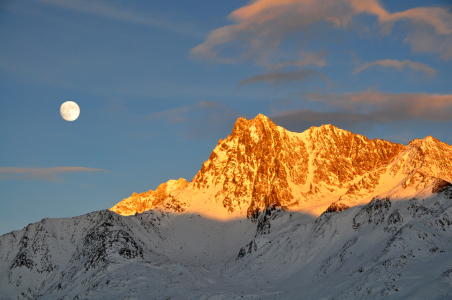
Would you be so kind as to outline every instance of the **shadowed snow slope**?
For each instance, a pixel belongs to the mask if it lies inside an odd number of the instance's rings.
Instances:
[[[231,136],[219,143],[190,184],[183,179],[168,181],[154,190],[125,199],[111,209],[67,219],[46,219],[0,237],[0,299],[360,299],[452,299],[452,147],[431,137],[413,141],[405,146],[377,139],[373,140],[330,126],[314,127],[302,133],[293,133],[276,126],[266,116],[260,115],[253,120],[238,119]]]

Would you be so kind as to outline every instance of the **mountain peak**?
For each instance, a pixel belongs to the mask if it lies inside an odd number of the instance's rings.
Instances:
[[[354,135],[354,134],[346,130],[341,129],[330,124],[325,124],[318,127],[313,126],[304,132],[310,136],[320,136],[341,135],[347,135],[351,134]],[[355,135],[358,136],[360,135]]]
[[[235,137],[243,135],[245,131],[246,132],[250,131],[254,133],[253,136],[254,138],[258,138],[263,131],[268,131],[269,128],[276,129],[276,125],[266,116],[262,114],[258,114],[254,119],[247,120],[246,118],[239,118],[236,122],[233,129],[232,133],[232,137]]]
[[[139,213],[153,208],[161,204],[163,200],[169,197],[171,192],[182,189],[188,186],[188,183],[185,179],[181,178],[177,180],[170,180],[165,183],[160,184],[155,191],[151,190],[140,194],[134,193],[128,198],[124,199],[120,202],[111,208],[110,210],[122,215],[133,215],[138,212]]]
[[[421,140],[420,141],[425,144],[433,144],[437,145],[450,146],[450,145],[437,139],[430,135]]]
[[[254,118],[255,121],[260,120],[262,122],[269,123],[273,123],[268,117],[260,113]]]
[[[417,138],[409,142],[407,146],[411,146],[416,145],[420,146],[421,145],[442,145],[447,147],[450,146],[450,145],[444,142],[442,142],[434,137],[430,135],[422,139],[419,139]]]
[[[331,124],[324,124],[319,127],[319,128],[323,129],[332,130],[338,130],[340,129],[336,127]]]
[[[277,126],[264,115],[260,114],[251,120],[241,118],[236,122],[232,135],[225,140],[221,140],[192,182],[196,188],[208,194],[210,190],[216,190],[209,201],[220,203],[230,212],[246,210],[248,217],[271,205],[299,208],[308,206],[311,201],[327,201],[323,197],[349,187],[353,181],[367,173],[387,165],[405,146],[377,139],[371,141],[365,137],[337,128],[330,124],[312,128],[302,133],[294,133]]]
[[[442,179],[452,184],[452,147],[448,144],[437,139],[431,136],[428,136],[423,139],[413,139],[406,147],[405,152],[409,153],[408,157],[413,169],[417,169],[421,173],[438,178]]]

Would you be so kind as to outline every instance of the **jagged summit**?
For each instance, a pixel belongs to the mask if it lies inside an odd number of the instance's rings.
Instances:
[[[407,146],[412,145],[443,145],[439,147],[444,147],[446,148],[452,146],[445,142],[442,142],[434,137],[430,135],[422,139],[419,139],[417,138],[409,142]]]
[[[416,170],[424,174],[445,180],[452,184],[452,147],[448,144],[440,141],[432,136],[429,136],[421,140],[414,140],[409,143],[406,148],[405,160],[407,165],[406,169]]]
[[[151,190],[147,192],[139,194],[133,193],[130,197],[123,200],[110,209],[115,212],[122,215],[131,215],[152,209],[161,204],[164,199],[168,198],[171,192],[182,189],[187,187],[188,183],[185,179],[181,178],[178,180],[169,180],[168,182],[160,184],[155,191]]]
[[[452,183],[452,147],[430,136],[422,140],[414,140],[406,146],[379,139],[371,140],[364,136],[340,129],[330,124],[311,128],[301,133],[290,132],[275,124],[263,114],[259,114],[253,119],[238,118],[230,135],[225,139],[220,139],[210,156],[190,183],[179,184],[175,189],[169,190],[156,200],[145,200],[147,195],[134,195],[110,209],[119,213],[133,214],[147,209],[158,208],[179,212],[188,211],[205,213],[212,217],[227,218],[236,215],[245,215],[250,217],[272,205],[280,206],[294,210],[301,210],[318,215],[333,203],[338,201],[347,206],[354,205],[365,199],[400,185],[407,178],[417,171]]]

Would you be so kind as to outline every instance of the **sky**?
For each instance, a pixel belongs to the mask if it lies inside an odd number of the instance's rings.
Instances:
[[[452,145],[452,2],[444,0],[385,0],[267,0],[241,1],[173,0],[169,1],[43,0],[1,0],[0,6],[0,235],[46,218],[71,217],[111,207],[134,192],[146,192],[171,179],[184,178],[191,181],[220,139],[227,137],[238,117],[253,118],[260,112],[290,131],[301,132],[313,126],[328,124],[366,136],[406,144],[411,140],[430,135]],[[61,104],[67,101],[78,102],[81,112],[77,121],[69,122],[62,119],[59,112]]]

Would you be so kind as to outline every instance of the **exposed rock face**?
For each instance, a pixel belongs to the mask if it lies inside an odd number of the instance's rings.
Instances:
[[[435,184],[432,189],[432,193],[440,193],[445,192],[452,191],[452,184],[448,182],[441,179],[440,179],[436,181]]]
[[[348,187],[353,180],[388,164],[392,158],[396,156],[404,147],[403,145],[377,139],[371,140],[363,136],[339,129],[331,125],[324,125],[319,128],[311,127],[307,133],[310,146],[309,150],[314,154],[313,165],[315,166],[313,183],[323,182],[331,186]]]
[[[302,186],[307,181],[309,157],[305,143],[301,138],[289,135],[287,131],[278,127],[262,114],[252,120],[240,119],[236,122],[232,134],[226,140],[220,140],[210,157],[203,165],[201,169],[192,181],[193,185],[199,189],[221,186],[221,190],[216,193],[215,198],[220,199],[227,210],[232,212],[239,207],[245,206],[249,216],[256,210],[262,209],[274,204],[287,206],[292,204],[295,200],[289,182]]]
[[[340,203],[335,203],[337,202],[333,203],[326,209],[325,213],[333,213],[343,211],[348,209],[349,207],[347,205]]]
[[[373,194],[387,192],[391,189],[399,185],[405,189],[413,187],[415,190],[419,190],[433,182],[443,182],[443,186],[447,183],[452,183],[452,147],[429,136],[422,140],[416,139],[412,141],[394,158],[390,162],[387,166],[383,166],[375,171],[367,173],[361,180],[350,187],[345,194],[341,196],[340,201],[352,205],[361,199]]]
[[[402,167],[404,174],[410,174],[415,170],[420,173],[442,179],[451,183],[452,183],[452,147],[446,143],[441,142],[433,137],[429,136],[422,140],[415,139],[408,144],[406,148],[404,157],[406,161]]]
[[[222,186],[215,196],[216,200],[220,199],[227,210],[231,212],[243,206],[247,206],[247,215],[251,216],[254,212],[263,210],[271,205],[298,207],[302,201],[307,201],[326,190],[331,192],[350,187],[355,179],[386,165],[403,149],[403,145],[376,139],[371,141],[365,137],[342,130],[330,125],[325,125],[318,128],[313,127],[300,134],[290,132],[276,125],[263,115],[259,115],[250,121],[240,118],[235,125],[232,134],[225,140],[221,140],[192,182],[199,189]]]
[[[122,215],[131,215],[152,209],[161,204],[163,200],[169,197],[171,192],[182,189],[187,187],[188,183],[185,179],[181,178],[178,180],[171,180],[158,186],[158,187],[155,191],[151,190],[147,192],[139,194],[133,193],[130,197],[123,200],[111,208],[110,210]]]
[[[111,210],[123,215],[128,215],[159,207],[165,210],[180,212],[190,209],[196,199],[202,198],[202,206],[219,206],[214,212],[223,214],[242,213],[251,217],[273,205],[289,209],[301,210],[316,207],[314,213],[319,215],[333,203],[340,207],[350,207],[365,199],[369,201],[374,197],[399,185],[416,184],[422,183],[424,187],[432,180],[441,179],[452,184],[452,147],[431,137],[410,142],[407,146],[378,139],[370,140],[363,136],[339,129],[331,125],[311,128],[302,133],[294,133],[277,126],[265,116],[260,114],[255,119],[247,120],[243,118],[238,119],[231,134],[225,140],[220,140],[208,159],[197,174],[189,184],[183,179],[160,185],[155,192],[151,191],[139,195],[135,194],[114,206]]]

